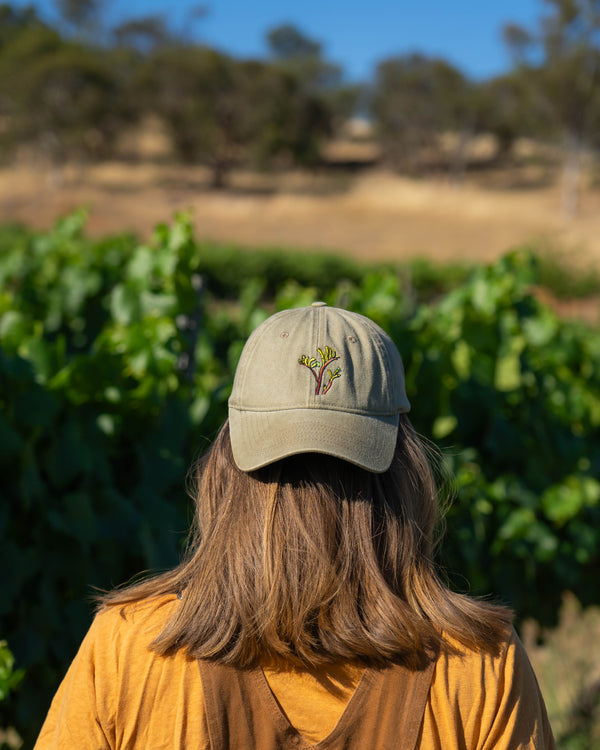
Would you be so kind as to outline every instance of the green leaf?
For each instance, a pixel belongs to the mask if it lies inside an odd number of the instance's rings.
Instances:
[[[116,421],[114,416],[106,413],[98,416],[96,421],[99,428],[105,435],[110,436],[114,436],[116,429]]]
[[[547,517],[558,525],[563,525],[569,520],[578,516],[584,507],[593,507],[598,505],[600,500],[600,482],[591,477],[569,476],[562,483],[554,485],[546,490],[543,494],[541,500],[542,507]]]
[[[127,274],[128,278],[137,280],[145,284],[149,283],[154,268],[155,262],[154,256],[156,251],[146,246],[141,246],[137,248],[130,261],[127,268]]]
[[[459,378],[465,380],[471,375],[471,362],[473,351],[467,342],[463,340],[459,340],[455,346],[451,356],[453,366]]]
[[[433,434],[436,439],[442,439],[448,436],[456,428],[458,421],[454,415],[439,416],[434,422],[432,428]]]
[[[517,508],[510,513],[498,531],[497,535],[499,539],[508,541],[522,538],[526,536],[529,530],[536,520],[533,510],[526,508]]]
[[[78,208],[67,215],[58,219],[54,228],[54,235],[63,242],[81,237],[83,231],[87,222],[89,211],[84,208]]]
[[[558,322],[556,317],[548,310],[543,310],[536,316],[525,320],[523,324],[523,329],[529,344],[536,347],[544,346],[552,341],[558,330]]]
[[[472,298],[474,307],[477,312],[487,315],[492,315],[496,309],[494,295],[491,294],[493,282],[489,282],[482,278],[477,278],[472,285]]]
[[[111,296],[110,307],[113,318],[120,324],[127,325],[140,319],[141,315],[140,290],[135,288],[131,283],[124,283],[118,285],[114,290]]]
[[[27,334],[31,333],[31,322],[23,313],[16,310],[8,310],[1,315],[0,320],[0,339],[4,347],[8,347],[14,350],[17,348]]]
[[[511,353],[497,358],[494,379],[494,385],[497,390],[503,392],[515,390],[521,386],[522,379],[520,358],[517,354]]]
[[[23,669],[14,671],[15,660],[5,640],[0,640],[0,701],[4,700],[12,690],[16,689],[23,678],[25,673]]]

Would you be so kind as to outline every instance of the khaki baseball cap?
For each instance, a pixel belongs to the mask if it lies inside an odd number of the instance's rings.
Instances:
[[[316,302],[310,307],[282,311],[271,316],[250,335],[240,357],[229,402],[229,421],[231,444],[236,465],[243,471],[254,470],[290,455],[315,452],[335,456],[378,474],[388,469],[393,458],[400,415],[411,409],[405,391],[404,369],[399,352],[389,336],[374,322],[359,314]]]

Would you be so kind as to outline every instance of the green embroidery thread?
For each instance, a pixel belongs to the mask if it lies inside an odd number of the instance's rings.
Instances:
[[[310,370],[316,382],[315,395],[325,395],[331,387],[335,379],[341,376],[342,369],[338,366],[335,370],[327,369],[328,379],[326,383],[323,383],[323,379],[326,369],[331,363],[339,358],[336,351],[327,345],[323,348],[316,348],[322,362],[303,354],[299,359],[298,363]]]

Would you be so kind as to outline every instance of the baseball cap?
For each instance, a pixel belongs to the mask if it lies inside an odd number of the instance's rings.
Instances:
[[[291,455],[316,452],[334,456],[379,474],[389,469],[394,453],[400,414],[408,412],[411,408],[405,392],[404,370],[400,354],[389,336],[368,317],[316,301],[311,306],[278,312],[257,327],[247,340],[239,360],[229,401],[229,429],[234,460],[242,471],[251,471]]]

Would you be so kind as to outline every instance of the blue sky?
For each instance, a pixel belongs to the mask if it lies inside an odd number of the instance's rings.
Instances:
[[[206,43],[240,57],[261,57],[266,53],[265,34],[267,30],[283,23],[293,23],[310,37],[322,43],[326,58],[342,66],[349,80],[366,80],[371,77],[378,61],[389,56],[417,51],[445,58],[473,78],[482,79],[502,72],[510,67],[500,30],[506,22],[516,22],[532,28],[544,11],[544,0],[305,0],[288,4],[275,0],[204,0],[208,11],[205,17],[195,23],[196,36]],[[199,4],[198,0],[103,0],[105,15],[112,22],[135,16],[161,13],[170,17],[174,29],[186,28],[189,9]],[[17,5],[35,4],[42,14],[53,14],[54,0],[12,0]]]

